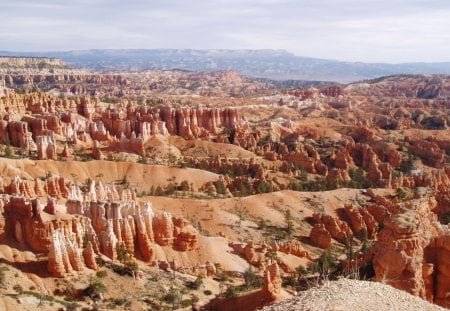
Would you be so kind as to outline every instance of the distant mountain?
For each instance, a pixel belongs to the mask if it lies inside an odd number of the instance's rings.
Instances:
[[[277,80],[304,80],[350,82],[397,74],[450,74],[450,62],[440,63],[406,63],[398,64],[347,62],[297,56],[284,50],[207,50],[177,49],[126,49],[118,50],[105,49],[101,50],[88,50],[57,52],[22,52],[0,51],[0,55],[9,56],[34,56],[60,58],[70,65],[97,71],[154,69],[175,69],[197,71],[234,70],[241,74],[252,77],[265,78]]]

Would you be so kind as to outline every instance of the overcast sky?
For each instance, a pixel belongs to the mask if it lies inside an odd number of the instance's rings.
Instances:
[[[35,51],[76,50],[98,48],[184,48],[203,49],[216,48],[239,49],[285,49],[297,55],[353,61],[377,62],[450,61],[450,1],[445,0],[228,0],[23,0],[0,0],[0,50]]]

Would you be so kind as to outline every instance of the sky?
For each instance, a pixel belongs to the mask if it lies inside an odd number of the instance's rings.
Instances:
[[[156,48],[227,49],[284,49],[297,55],[349,61],[402,63],[421,61],[429,62],[450,61],[450,1],[446,0],[231,0],[36,0],[0,0],[0,50],[17,51],[59,51],[93,49]]]

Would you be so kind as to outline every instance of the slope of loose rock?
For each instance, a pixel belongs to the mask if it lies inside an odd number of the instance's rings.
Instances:
[[[341,280],[328,282],[322,287],[313,288],[281,303],[265,307],[263,311],[305,310],[312,311],[334,310],[373,311],[391,310],[402,311],[423,310],[431,311],[446,310],[438,306],[429,303],[417,297],[384,284],[366,281],[362,281],[346,279],[339,279]]]

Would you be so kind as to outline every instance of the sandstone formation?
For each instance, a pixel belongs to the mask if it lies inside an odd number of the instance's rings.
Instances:
[[[336,240],[340,242],[344,242],[348,239],[353,239],[353,234],[348,225],[344,222],[340,220],[329,215],[323,214],[317,214],[317,213],[312,216],[314,221],[319,224],[323,224],[326,231],[328,231],[331,236]]]
[[[265,297],[269,297],[273,299],[277,296],[276,295],[280,294],[282,286],[281,287],[282,282],[280,273],[280,269],[277,264],[278,263],[273,263],[267,267],[264,279],[264,284],[262,290],[262,292]]]
[[[448,241],[448,229],[438,223],[436,215],[431,211],[436,204],[433,197],[425,196],[399,205],[390,217],[384,223],[384,228],[379,235],[373,262],[377,280],[383,280],[395,287],[407,291],[430,301],[434,301],[448,307],[448,287],[445,282],[447,275],[445,267],[449,262],[441,256],[447,252],[442,241]]]
[[[315,224],[312,229],[309,236],[313,243],[319,247],[323,249],[327,249],[331,244],[331,234],[327,230],[323,224]]]

